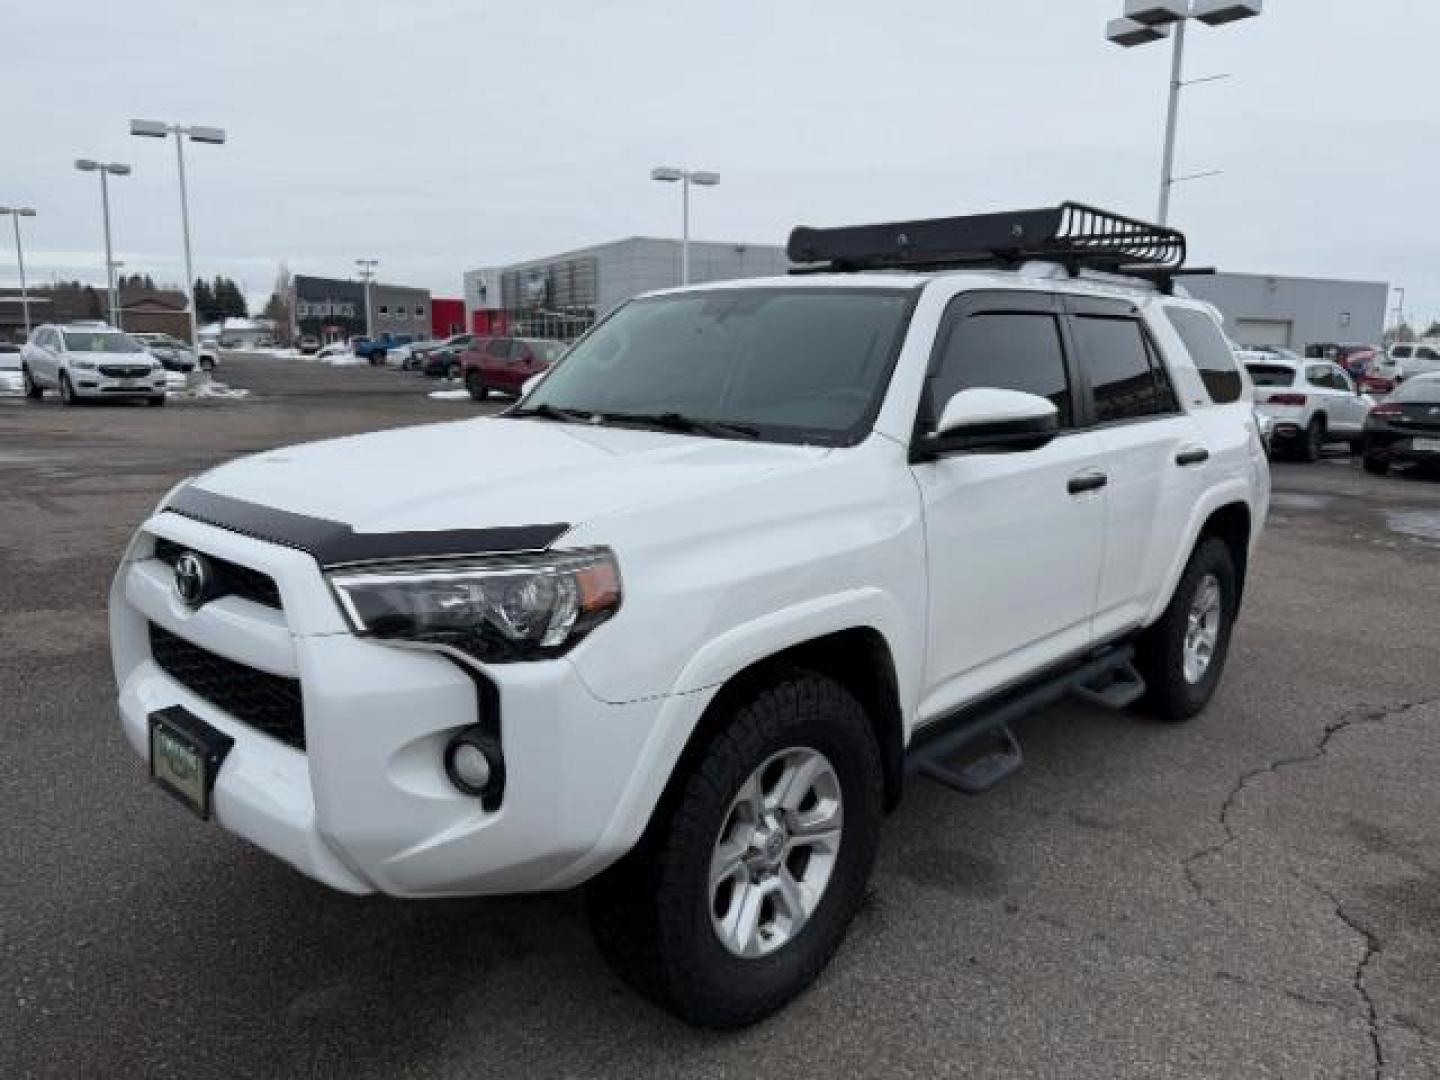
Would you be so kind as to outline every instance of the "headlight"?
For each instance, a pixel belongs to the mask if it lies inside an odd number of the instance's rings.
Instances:
[[[85,359],[79,359],[74,362],[75,367],[82,370],[95,370],[97,366],[96,361]]]
[[[543,659],[563,654],[620,608],[621,588],[617,563],[609,549],[595,548],[539,555],[488,559],[454,565],[338,571],[328,577],[355,631],[379,639],[447,646],[487,663]]]

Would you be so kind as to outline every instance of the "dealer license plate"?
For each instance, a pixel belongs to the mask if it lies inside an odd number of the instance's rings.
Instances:
[[[179,705],[149,714],[150,756],[150,778],[203,819],[211,817],[211,797],[216,776],[233,743],[232,739]]]

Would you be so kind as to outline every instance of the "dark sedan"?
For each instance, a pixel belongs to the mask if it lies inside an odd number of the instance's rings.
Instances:
[[[1370,473],[1383,474],[1393,464],[1412,464],[1434,468],[1440,467],[1440,377],[1424,376],[1405,381],[1394,394],[1371,409],[1365,423],[1362,436],[1363,466]]]

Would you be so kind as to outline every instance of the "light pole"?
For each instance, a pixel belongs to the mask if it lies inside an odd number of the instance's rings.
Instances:
[[[194,295],[194,280],[188,212],[188,202],[183,145],[187,136],[191,141],[210,144],[223,144],[226,140],[226,133],[222,128],[173,124],[160,121],[131,119],[129,132],[135,136],[161,138],[174,135],[176,144],[186,273],[186,293],[188,301],[193,347],[199,349],[198,320]]]
[[[1183,58],[1187,23],[1193,18],[1211,26],[1218,26],[1261,15],[1263,0],[1126,0],[1123,17],[1109,22],[1105,36],[1113,43],[1128,48],[1164,39],[1174,27],[1171,68],[1159,198],[1158,223],[1164,225],[1168,221],[1171,190],[1175,183],[1218,174],[1212,171],[1177,177],[1174,173],[1174,156],[1180,91],[1184,86],[1227,77],[1222,75],[1187,81],[1183,80]]]
[[[107,297],[111,324],[119,327],[117,299],[114,272],[108,192],[108,175],[124,176],[132,173],[129,164],[99,162],[89,159],[77,159],[74,164],[77,169],[84,172],[98,172],[100,180],[107,280]]]
[[[0,207],[0,216],[11,215],[13,222],[17,260],[19,271],[24,326],[27,340],[30,334],[31,326],[28,293],[25,275],[25,271],[19,219],[23,217],[34,217],[37,212],[31,207]]]
[[[681,264],[681,285],[689,284],[689,222],[690,188],[691,184],[702,186],[717,186],[721,178],[717,172],[665,166],[653,168],[651,172],[651,180],[665,182],[680,182],[682,186],[682,241]]]
[[[358,258],[354,261],[358,269],[358,273],[365,285],[366,331],[367,338],[374,338],[373,320],[374,314],[372,286],[376,275],[377,259],[369,258]]]

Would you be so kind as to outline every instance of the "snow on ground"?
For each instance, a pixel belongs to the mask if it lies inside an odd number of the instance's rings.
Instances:
[[[437,390],[429,392],[427,396],[432,400],[455,401],[470,400],[471,395],[467,389],[460,389]]]
[[[10,370],[0,370],[0,396],[11,396],[23,394],[23,379],[21,373],[17,370]]]

